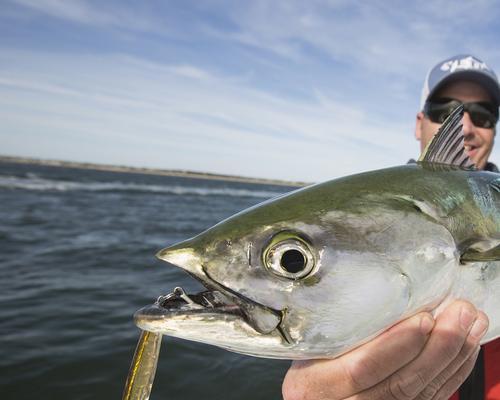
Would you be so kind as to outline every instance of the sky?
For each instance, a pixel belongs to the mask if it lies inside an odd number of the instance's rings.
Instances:
[[[180,169],[255,177],[316,182],[364,171],[403,164],[420,151],[413,134],[425,72],[439,61],[456,54],[473,53],[500,74],[500,2],[492,0],[442,1],[254,0],[250,1],[188,0],[177,1],[3,0],[0,9],[0,154],[4,155],[170,169]],[[494,150],[492,160],[500,161],[500,150]]]

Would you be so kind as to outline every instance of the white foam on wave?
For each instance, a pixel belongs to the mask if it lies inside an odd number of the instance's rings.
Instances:
[[[212,188],[177,185],[162,185],[131,183],[117,181],[109,182],[81,182],[61,180],[54,180],[41,178],[34,174],[28,174],[27,177],[21,177],[0,175],[0,188],[11,189],[20,189],[38,191],[57,191],[61,192],[76,191],[109,192],[137,192],[160,193],[179,195],[223,196],[270,198],[282,194],[282,192],[262,190],[256,190],[221,187],[214,187]]]

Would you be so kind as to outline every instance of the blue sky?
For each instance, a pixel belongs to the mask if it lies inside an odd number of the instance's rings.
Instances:
[[[440,60],[459,53],[474,53],[500,74],[500,3],[495,1],[368,1],[160,1],[6,0],[0,8],[0,154],[125,165],[192,170],[291,180],[320,181],[348,174],[405,163],[408,158],[418,156],[419,147],[412,133],[425,71]],[[494,151],[493,160],[500,161],[500,151]]]

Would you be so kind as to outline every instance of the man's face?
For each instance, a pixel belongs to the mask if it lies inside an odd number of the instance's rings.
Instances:
[[[494,129],[477,127],[473,124],[468,113],[465,111],[463,119],[464,142],[467,153],[478,169],[484,169],[494,144]],[[477,83],[468,81],[457,81],[447,85],[434,95],[432,99],[447,98],[458,100],[464,103],[482,101],[491,101],[491,98],[486,90]],[[420,111],[417,115],[415,136],[421,145],[421,151],[423,151],[432,138],[437,132],[441,125],[433,122]]]

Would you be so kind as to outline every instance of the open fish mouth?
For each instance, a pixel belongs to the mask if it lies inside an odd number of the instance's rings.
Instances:
[[[170,293],[159,297],[153,305],[147,306],[137,311],[136,316],[137,319],[148,319],[167,318],[173,314],[185,314],[214,313],[233,314],[238,316],[244,318],[241,308],[221,292],[214,290],[207,290],[194,294],[187,294],[182,287],[177,287]]]
[[[287,310],[277,310],[256,302],[228,288],[212,279],[202,266],[203,277],[189,273],[208,289],[195,294],[188,294],[180,287],[176,287],[171,293],[159,297],[154,304],[145,307],[137,311],[134,315],[135,324],[142,329],[161,332],[163,327],[167,326],[170,320],[176,318],[184,319],[206,317],[207,321],[221,319],[238,319],[243,321],[259,334],[267,335],[276,330],[286,343],[290,343],[289,335],[282,329],[282,323]]]

